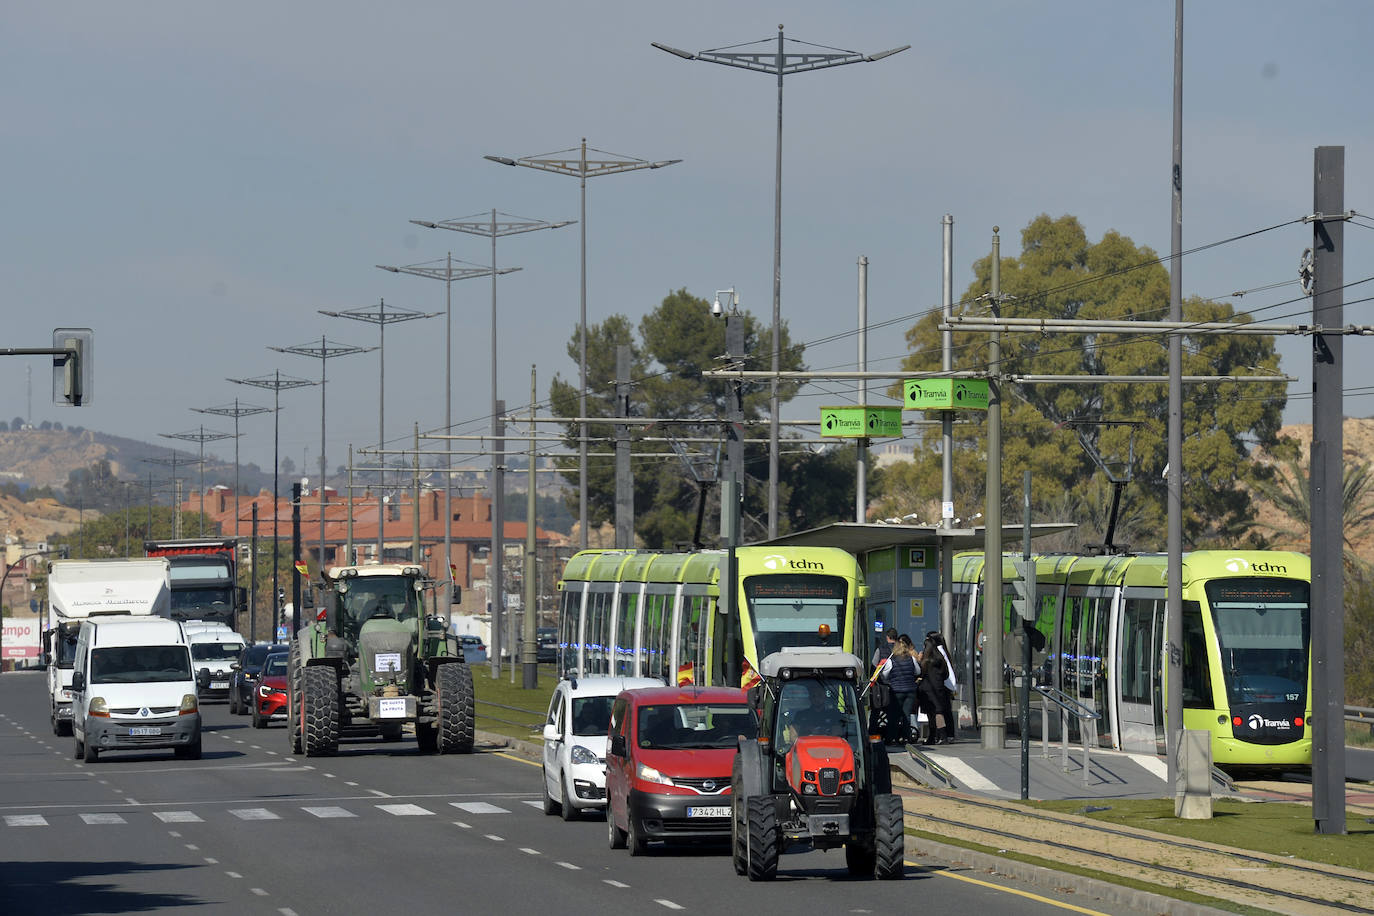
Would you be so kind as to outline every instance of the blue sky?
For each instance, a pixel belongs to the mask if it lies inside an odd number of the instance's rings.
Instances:
[[[619,156],[684,161],[668,169],[594,178],[587,183],[588,321],[645,314],[680,286],[701,297],[734,285],[746,310],[770,317],[776,88],[771,76],[672,57],[650,46],[651,40],[694,51],[775,38],[779,22],[790,39],[869,53],[908,43],[912,49],[882,61],[787,77],[784,90],[782,312],[794,340],[818,342],[805,357],[812,370],[855,368],[856,258],[868,256],[870,325],[869,368],[894,369],[903,354],[903,330],[941,299],[941,216],[954,215],[956,296],[1000,225],[1005,253],[1019,252],[1019,231],[1039,213],[1077,215],[1093,240],[1114,229],[1164,255],[1168,250],[1174,4],[1109,2],[619,3],[144,2],[8,3],[0,46],[0,137],[6,180],[0,215],[0,288],[4,289],[8,347],[47,346],[56,325],[96,329],[97,399],[81,410],[50,405],[50,367],[40,357],[0,359],[0,418],[27,414],[26,369],[33,370],[33,416],[137,438],[233,424],[191,410],[241,400],[270,405],[271,394],[224,381],[274,372],[317,379],[320,361],[267,350],[320,340],[373,346],[376,327],[317,314],[377,304],[442,312],[444,284],[376,270],[445,257],[487,264],[486,239],[412,226],[407,220],[461,218],[492,210],[529,219],[577,219],[577,180],[491,164],[482,155],[531,156],[588,145]],[[1296,219],[1312,211],[1313,147],[1346,147],[1346,208],[1374,213],[1374,140],[1368,110],[1374,6],[1366,0],[1189,2],[1185,12],[1184,249]],[[533,364],[542,398],[553,375],[577,379],[565,347],[578,319],[579,235],[576,226],[502,239],[498,263],[523,268],[498,283],[498,394],[517,412],[527,403]],[[442,318],[391,325],[386,344],[386,434],[396,448],[443,423],[444,326]],[[1311,228],[1297,225],[1187,257],[1183,292],[1217,298],[1293,279]],[[488,428],[490,281],[454,284],[454,432],[475,434]],[[329,360],[329,466],[378,439],[377,353]],[[282,394],[281,452],[312,468],[319,459],[318,389]],[[1291,384],[1288,421],[1309,419],[1310,341],[1280,341]],[[1305,321],[1309,305],[1263,309],[1297,294],[1293,283],[1236,300],[1269,321]],[[1347,227],[1346,281],[1374,275],[1370,229]],[[271,466],[271,418],[244,419],[243,459]],[[818,385],[790,404],[786,417],[815,419],[820,404],[843,403],[853,388]],[[1347,342],[1346,389],[1374,384],[1374,365],[1361,338]],[[1374,414],[1374,400],[1351,390],[1346,415]],[[1346,305],[1347,323],[1369,322],[1367,305]]]

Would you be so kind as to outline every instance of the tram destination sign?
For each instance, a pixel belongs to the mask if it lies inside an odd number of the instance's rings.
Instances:
[[[902,434],[901,407],[848,406],[821,407],[821,437],[874,438],[900,438]]]
[[[903,406],[909,410],[950,410],[955,409],[986,410],[988,406],[989,386],[987,379],[924,378],[903,380],[904,391]]]

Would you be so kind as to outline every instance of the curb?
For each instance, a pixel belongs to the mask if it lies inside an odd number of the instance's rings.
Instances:
[[[1067,891],[1081,898],[1098,900],[1104,903],[1129,907],[1138,911],[1177,916],[1231,916],[1231,912],[1158,894],[1117,885],[1110,882],[1055,870],[931,840],[907,836],[908,853],[933,857],[948,862],[952,871],[962,866],[1014,878],[1036,886],[1061,893]]]
[[[531,742],[513,738],[497,733],[480,730],[474,730],[474,736],[477,742],[495,748],[503,748],[520,756],[542,763],[543,756],[542,745]]]

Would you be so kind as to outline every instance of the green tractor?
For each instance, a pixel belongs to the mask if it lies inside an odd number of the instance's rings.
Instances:
[[[791,648],[765,656],[760,666],[762,682],[749,690],[750,700],[759,717],[759,739],[741,739],[732,775],[732,855],[736,873],[757,881],[776,878],[780,855],[789,846],[804,845],[817,849],[844,848],[848,874],[857,877],[900,878],[904,868],[904,827],[902,799],[893,793],[887,753],[880,736],[869,735],[861,687],[863,666],[857,657],[833,647]]]
[[[456,635],[452,634],[444,617],[426,615],[423,598],[427,582],[419,565],[389,564],[329,568],[323,575],[315,620],[303,624],[290,643],[288,686],[288,732],[292,753],[310,756],[334,755],[341,737],[357,736],[399,740],[407,723],[412,724],[421,751],[443,753],[471,753],[474,743],[474,697],[472,676]]]

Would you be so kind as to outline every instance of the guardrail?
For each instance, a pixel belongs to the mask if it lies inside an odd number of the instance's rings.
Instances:
[[[1057,689],[1046,685],[1035,685],[1034,690],[1041,696],[1042,742],[1042,757],[1048,759],[1049,734],[1048,727],[1049,703],[1053,703],[1060,708],[1061,723],[1062,768],[1067,772],[1068,768],[1068,720],[1070,715],[1076,716],[1079,721],[1080,734],[1083,739],[1083,758],[1082,765],[1084,786],[1089,785],[1089,769],[1091,737],[1086,723],[1100,720],[1100,714]]]
[[[1371,736],[1374,736],[1374,708],[1353,706],[1344,706],[1344,718],[1345,722],[1366,723],[1369,725]]]

